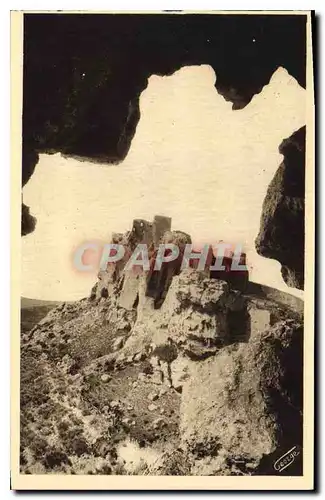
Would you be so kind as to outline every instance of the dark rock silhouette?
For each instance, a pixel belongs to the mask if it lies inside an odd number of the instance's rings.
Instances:
[[[39,159],[39,156],[34,147],[29,144],[23,138],[22,157],[22,186],[24,186],[27,182],[33,173],[36,165]],[[22,202],[21,213],[21,231],[22,237],[34,231],[36,224],[36,219],[30,213],[30,208],[23,203]]]
[[[231,284],[193,268],[184,269],[173,275],[162,305],[156,309],[153,297],[147,296],[147,278],[144,272],[134,284],[132,275],[120,268],[115,282],[110,283],[111,270],[105,272],[89,298],[73,303],[64,303],[53,309],[36,325],[21,335],[21,407],[20,465],[22,473],[98,474],[177,475],[246,475],[272,473],[274,462],[292,447],[302,447],[302,414],[303,336],[302,319],[296,310],[262,296],[252,296],[231,288]],[[137,218],[127,236],[117,233],[113,237],[114,241],[129,241],[133,238],[146,239],[158,218],[152,223]],[[130,291],[138,294],[131,308],[121,306],[121,295],[128,287],[127,282],[131,283]],[[131,445],[137,449],[142,459],[135,463],[126,461],[122,450]],[[179,237],[186,233],[166,231],[161,240]],[[301,474],[301,462],[297,462],[296,474]],[[291,476],[293,469],[288,468],[284,474]],[[121,278],[125,288],[118,287]]]
[[[34,231],[36,224],[36,218],[31,215],[30,212],[30,208],[23,203],[22,202],[21,223],[21,232],[22,236],[24,236]]]
[[[239,290],[243,292],[246,290],[248,284],[249,278],[249,274],[248,270],[232,271],[231,268],[232,262],[232,258],[225,256],[222,260],[222,265],[226,270],[214,270],[210,271],[210,277],[216,279],[223,280],[229,283],[233,289]],[[246,265],[246,254],[242,253],[238,263],[242,266]],[[214,256],[212,260],[212,265],[214,266],[216,262],[216,258]]]
[[[304,242],[305,192],[305,136],[306,130],[303,126],[289,138],[284,140],[278,150],[283,154],[284,158],[269,186],[263,205],[259,235],[256,240],[256,248],[259,254],[266,257],[278,260],[282,266],[282,277],[289,286],[304,289]]]
[[[152,74],[165,75],[171,74],[184,65],[210,64],[217,74],[216,90],[232,103],[234,109],[241,109],[249,103],[255,93],[259,93],[279,66],[285,67],[301,86],[305,87],[305,39],[306,15],[190,15],[157,14],[141,15],[24,14],[24,62],[23,149],[24,157],[35,152],[59,152],[104,162],[119,162],[126,156],[140,116],[138,99]],[[24,178],[28,179],[33,169],[27,161],[23,159]]]

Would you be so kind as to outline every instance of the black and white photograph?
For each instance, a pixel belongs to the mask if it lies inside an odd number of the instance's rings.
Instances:
[[[238,488],[241,481],[251,481],[252,489],[311,489],[313,480],[313,299],[314,107],[312,57],[312,11],[306,11],[215,12],[12,12],[12,40],[17,42],[17,87],[21,85],[20,113],[14,114],[18,129],[15,168],[17,196],[12,201],[19,218],[16,247],[20,278],[15,281],[18,329],[15,341],[14,423],[20,422],[12,449],[17,461],[14,484],[44,489],[85,489],[179,489],[201,484],[200,489]]]

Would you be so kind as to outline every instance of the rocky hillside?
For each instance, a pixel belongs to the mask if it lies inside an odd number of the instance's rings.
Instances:
[[[196,475],[234,475],[273,474],[273,462],[291,448],[302,444],[302,366],[303,324],[300,312],[278,301],[250,294],[231,279],[220,279],[192,268],[182,270],[175,260],[163,266],[160,271],[132,274],[125,271],[123,262],[101,273],[89,297],[75,303],[63,304],[54,309],[30,331],[21,335],[21,473]],[[157,217],[153,224],[143,221],[135,221],[132,232],[113,237],[131,246],[137,242],[151,240],[153,251],[159,241],[177,241],[180,247],[191,238],[185,233],[170,231],[167,219]],[[296,462],[295,468],[289,468],[282,473],[301,474],[302,463]]]

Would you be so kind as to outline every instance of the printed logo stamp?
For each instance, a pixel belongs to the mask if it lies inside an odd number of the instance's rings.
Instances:
[[[298,446],[294,446],[280,457],[280,458],[275,461],[273,465],[274,469],[278,472],[281,472],[292,464],[301,453],[301,452]]]

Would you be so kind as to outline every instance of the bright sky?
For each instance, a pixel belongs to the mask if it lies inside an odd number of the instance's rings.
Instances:
[[[254,244],[259,228],[262,204],[269,184],[282,160],[278,150],[280,142],[306,123],[306,92],[285,69],[279,68],[273,75],[269,85],[242,110],[233,111],[230,103],[217,93],[214,84],[217,77],[209,65],[182,67],[170,77],[151,76],[146,90],[141,94],[140,105],[141,117],[129,153],[124,162],[118,165],[101,165],[64,158],[59,154],[42,155],[33,175],[23,190],[24,202],[31,207],[31,212],[38,219],[35,231],[22,239],[22,296],[47,300],[73,300],[88,296],[97,274],[76,272],[73,268],[71,257],[76,246],[88,240],[99,240],[109,243],[111,231],[121,232],[130,229],[134,218],[152,219],[155,213],[172,217],[172,228],[190,233],[195,243],[211,243],[221,240],[244,244],[252,280],[301,296],[302,292],[288,287],[283,283],[278,262],[258,256]]]

